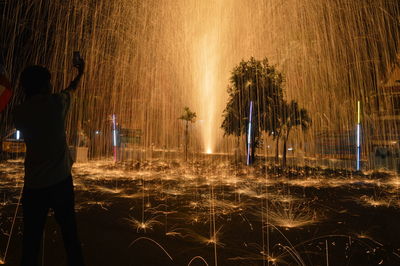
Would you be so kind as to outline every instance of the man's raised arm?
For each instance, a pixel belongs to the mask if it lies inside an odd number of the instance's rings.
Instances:
[[[85,64],[84,60],[79,55],[78,58],[74,58],[74,67],[77,68],[78,72],[78,75],[73,79],[69,85],[64,91],[71,92],[75,91],[84,72],[84,68]]]

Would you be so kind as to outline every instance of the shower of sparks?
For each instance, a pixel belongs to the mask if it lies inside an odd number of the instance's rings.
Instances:
[[[129,234],[152,235],[135,239],[130,246],[143,241],[162,251],[172,260],[167,250],[175,248],[171,254],[189,254],[189,263],[225,262],[239,260],[245,265],[262,261],[263,265],[305,265],[304,261],[313,264],[352,257],[352,247],[383,264],[386,258],[397,258],[399,248],[377,242],[374,230],[380,231],[380,224],[374,224],[370,234],[354,234],[371,228],[353,228],[351,222],[367,212],[399,212],[400,206],[398,164],[398,154],[399,124],[397,91],[399,87],[400,7],[398,0],[331,0],[327,1],[277,0],[232,1],[228,0],[187,0],[163,1],[154,0],[0,1],[0,32],[1,62],[16,85],[21,68],[28,64],[44,64],[50,69],[55,92],[66,87],[73,74],[71,55],[78,48],[86,61],[85,74],[66,121],[66,132],[69,144],[75,143],[78,129],[88,138],[89,162],[75,164],[73,172],[77,200],[76,209],[80,214],[103,215],[124,221]],[[283,94],[286,101],[295,100],[308,111],[312,119],[312,125],[307,131],[294,129],[285,141],[289,150],[288,167],[284,169],[273,164],[271,158],[276,150],[279,158],[283,142],[277,135],[268,136],[267,132],[254,132],[267,117],[259,117],[251,100],[250,106],[238,105],[241,115],[249,117],[249,125],[242,125],[241,136],[224,136],[221,121],[231,83],[231,71],[241,60],[267,58],[285,77]],[[18,193],[23,185],[23,161],[19,160],[0,160],[0,221],[2,237],[9,235],[10,213],[18,201]],[[14,93],[15,98],[0,115],[0,143],[6,134],[12,144],[24,136],[17,130],[13,136],[13,107],[23,100],[20,93]],[[190,161],[182,162],[183,130],[178,118],[183,106],[190,106],[200,119],[190,126]],[[341,235],[318,235],[327,225],[341,231]],[[252,151],[252,136],[260,136],[259,146]],[[262,78],[254,84],[243,84],[258,89]],[[252,162],[250,156],[254,150],[259,161]],[[354,113],[357,112],[357,124],[354,130]],[[227,258],[229,253],[235,253],[235,258]],[[353,171],[355,159],[357,172]]]

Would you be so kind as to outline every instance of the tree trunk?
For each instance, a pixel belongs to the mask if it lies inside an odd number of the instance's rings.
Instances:
[[[250,164],[253,164],[255,160],[255,153],[257,144],[254,137],[253,139],[252,137],[251,149],[250,160]]]
[[[283,152],[282,167],[285,168],[286,166],[287,149],[287,141],[289,136],[290,130],[290,128],[288,128],[287,131],[286,136],[284,136],[283,145]]]
[[[239,152],[241,151],[240,146],[240,138],[241,137],[237,136],[236,144],[235,153],[234,151],[234,156],[235,164],[237,165],[240,161],[241,155],[243,155]]]
[[[287,147],[287,141],[286,137],[283,141],[283,147],[282,162],[282,167],[284,168],[286,167],[286,163]]]
[[[278,164],[279,162],[279,137],[276,137],[276,142],[275,157],[275,163]]]

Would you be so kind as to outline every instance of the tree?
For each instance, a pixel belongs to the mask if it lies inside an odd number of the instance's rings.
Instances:
[[[256,148],[260,143],[261,131],[271,127],[275,120],[269,118],[268,110],[279,105],[283,98],[282,85],[284,80],[282,74],[276,70],[275,66],[269,64],[267,58],[260,61],[252,57],[247,61],[242,61],[232,70],[228,90],[229,99],[223,114],[224,119],[222,123],[221,128],[225,131],[225,135],[246,136],[246,148],[248,153],[250,153],[250,163],[254,161]],[[251,129],[249,124],[250,116],[250,105],[252,101],[253,103]],[[248,133],[251,132],[249,138]]]
[[[292,101],[288,104],[284,99],[277,108],[270,109],[271,118],[270,120],[274,122],[269,125],[267,132],[276,140],[276,152],[275,156],[276,162],[278,162],[279,150],[279,140],[282,136],[283,140],[282,165],[284,168],[286,165],[287,145],[287,141],[292,128],[299,126],[305,131],[310,127],[312,121],[308,114],[307,110],[299,107],[298,103],[296,101]]]
[[[195,121],[196,116],[197,116],[195,112],[193,112],[188,108],[190,107],[184,107],[184,113],[178,118],[181,120],[182,120],[186,121],[185,130],[185,161],[187,161],[188,150],[189,138],[189,129],[188,131],[189,122],[194,123]]]

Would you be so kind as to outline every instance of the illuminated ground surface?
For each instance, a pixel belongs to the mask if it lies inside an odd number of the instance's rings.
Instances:
[[[214,265],[217,258],[218,265],[263,265],[269,259],[270,265],[328,265],[350,265],[400,265],[400,226],[400,178],[387,174],[352,175],[346,172],[309,169],[302,169],[284,174],[259,167],[255,169],[237,168],[225,162],[200,162],[185,165],[175,162],[130,163],[114,165],[111,161],[98,161],[87,164],[75,164],[74,172],[79,228],[88,265],[188,265],[192,259],[191,265]],[[1,164],[0,187],[1,210],[0,215],[0,253],[4,253],[10,228],[20,189],[23,166],[21,161],[9,161]],[[52,216],[47,221],[44,245],[44,265],[63,265],[64,255],[60,233]],[[21,211],[17,218],[6,265],[18,265],[21,242]]]

